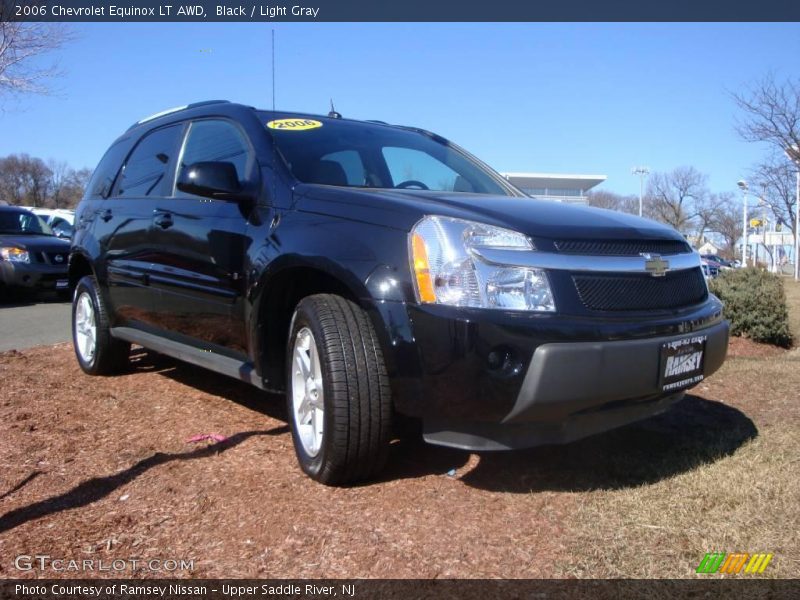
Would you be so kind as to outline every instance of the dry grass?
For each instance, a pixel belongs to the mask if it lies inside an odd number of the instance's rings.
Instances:
[[[557,575],[584,577],[690,577],[706,552],[773,552],[775,556],[764,577],[800,577],[800,459],[800,348],[792,351],[730,358],[719,372],[692,392],[718,408],[730,411],[727,415],[734,427],[708,425],[716,432],[700,446],[687,448],[680,459],[697,465],[663,478],[657,473],[665,464],[653,463],[655,483],[576,495],[577,512],[565,527],[572,537],[567,546],[572,559],[561,566]],[[800,284],[785,282],[793,334],[800,340]],[[642,464],[641,447],[629,446],[633,453],[616,459],[620,463]],[[689,419],[683,419],[686,427],[693,426]],[[695,455],[701,449],[705,457]]]
[[[789,317],[790,328],[794,339],[794,347],[800,347],[800,282],[795,282],[792,278],[786,277],[783,279],[787,302],[790,306]]]

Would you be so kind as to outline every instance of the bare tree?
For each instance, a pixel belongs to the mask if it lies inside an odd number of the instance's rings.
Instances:
[[[23,23],[0,20],[0,95],[5,94],[36,93],[45,94],[50,91],[46,81],[59,74],[57,62],[42,63],[43,56],[62,47],[72,36],[69,31],[62,23]]]
[[[707,176],[701,173],[693,167],[679,167],[668,173],[654,172],[649,179],[647,189],[646,213],[653,218],[670,225],[685,235],[695,231],[695,222],[699,215],[707,209],[709,202],[709,192],[706,185]],[[708,225],[705,219],[704,228]]]
[[[711,225],[712,230],[719,234],[725,242],[726,248],[725,254],[730,258],[735,258],[737,240],[741,239],[743,220],[741,204],[737,203],[735,194],[731,193],[724,193],[719,195],[721,201],[716,210],[713,222]]]
[[[39,158],[31,157],[26,154],[11,155],[0,160],[0,191],[12,204],[39,207],[44,206],[48,197],[52,173],[45,163]]]
[[[737,123],[737,130],[743,139],[748,141],[769,143],[781,152],[793,146],[800,147],[800,80],[793,81],[777,82],[773,75],[768,75],[754,85],[749,87],[745,93],[732,95],[735,101],[744,114],[744,118]]]
[[[47,164],[51,174],[49,182],[49,195],[54,208],[60,208],[65,202],[65,188],[69,182],[72,170],[66,162],[52,159],[48,159]]]
[[[70,169],[70,173],[65,186],[64,195],[65,207],[74,208],[81,199],[92,175],[93,171],[88,168],[82,168],[77,170]]]
[[[751,178],[754,188],[762,191],[763,199],[776,219],[780,219],[787,228],[794,233],[796,201],[795,167],[782,156],[774,152],[773,155],[764,162],[756,167]]]
[[[625,196],[604,190],[592,191],[587,194],[587,204],[591,206],[635,214],[638,214],[638,198],[631,196]]]
[[[11,205],[20,205],[24,204],[25,184],[25,176],[24,169],[21,164],[21,156],[13,155],[4,158],[0,158],[0,197]]]
[[[720,194],[707,194],[698,199],[694,204],[695,213],[694,224],[694,234],[698,242],[698,246],[702,245],[706,232],[714,231],[716,223],[718,218],[718,214],[723,207],[734,195],[730,193],[724,193]]]
[[[0,157],[0,198],[12,205],[65,208],[75,207],[80,200],[93,171],[86,168],[75,170],[62,161],[49,160],[47,164],[40,159],[23,154]]]

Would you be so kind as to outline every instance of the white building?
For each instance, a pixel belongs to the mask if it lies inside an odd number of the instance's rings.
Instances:
[[[530,173],[500,173],[514,185],[529,195],[538,198],[573,203],[586,204],[586,194],[589,190],[603,182],[608,178],[604,175],[571,174]]]

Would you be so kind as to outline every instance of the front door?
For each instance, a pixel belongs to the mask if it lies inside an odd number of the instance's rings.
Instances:
[[[243,310],[245,257],[251,241],[247,234],[248,216],[238,202],[214,199],[188,194],[176,189],[173,184],[172,194],[159,202],[154,208],[150,242],[153,262],[150,272],[150,285],[158,291],[154,312],[158,326],[180,341],[217,351],[223,348],[235,354],[245,354],[247,349]],[[194,120],[189,126],[178,163],[177,181],[182,169],[196,162],[213,161],[233,163],[241,182],[249,182],[258,177],[254,152],[246,135],[236,123],[222,119]]]

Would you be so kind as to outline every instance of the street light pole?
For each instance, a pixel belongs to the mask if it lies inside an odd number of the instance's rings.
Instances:
[[[798,258],[798,253],[800,250],[800,163],[796,163],[798,168],[796,172],[796,196],[795,219],[795,227],[794,231],[795,235],[794,262],[794,280],[797,282],[800,278],[800,261]]]
[[[794,238],[794,280],[797,282],[800,278],[800,261],[798,254],[800,251],[800,148],[797,144],[785,147],[785,154],[794,164],[796,168],[796,198],[795,215]]]
[[[743,219],[742,242],[742,266],[743,268],[747,266],[747,213],[747,197],[748,185],[746,181],[742,180],[737,182],[738,187],[743,191]]]
[[[640,218],[643,214],[643,191],[644,179],[650,172],[648,167],[643,167],[639,166],[632,169],[632,174],[639,175],[640,179],[639,211]]]

